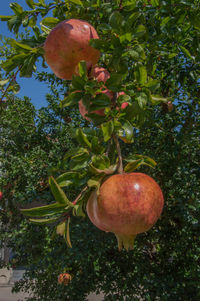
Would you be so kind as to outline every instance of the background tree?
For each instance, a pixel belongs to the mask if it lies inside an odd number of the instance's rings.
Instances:
[[[92,45],[101,50],[102,54],[100,63],[112,73],[108,86],[114,92],[124,91],[129,97],[129,107],[126,112],[125,124],[123,113],[117,118],[124,130],[123,134],[128,141],[134,139],[134,144],[121,144],[124,159],[131,157],[132,167],[152,175],[161,185],[165,198],[165,206],[162,218],[150,232],[142,234],[138,237],[133,252],[118,252],[114,238],[111,234],[105,234],[90,224],[87,219],[74,218],[71,227],[73,249],[67,249],[60,237],[50,240],[51,229],[30,225],[22,220],[30,229],[30,233],[34,233],[34,227],[39,227],[44,240],[40,259],[33,260],[34,254],[28,259],[34,264],[24,279],[14,288],[27,290],[31,287],[34,296],[31,300],[84,300],[90,291],[102,291],[105,295],[104,300],[137,300],[141,297],[145,300],[198,300],[200,295],[199,278],[199,256],[200,250],[198,242],[199,225],[198,221],[199,211],[199,193],[198,189],[199,175],[199,140],[198,136],[199,122],[199,50],[200,46],[199,33],[199,1],[181,1],[178,5],[173,1],[123,1],[53,1],[46,4],[44,0],[37,3],[28,0],[31,10],[26,12],[17,4],[11,6],[15,15],[1,18],[8,21],[9,28],[17,33],[21,24],[32,27],[35,36],[17,41],[10,41],[16,53],[3,64],[3,68],[8,72],[19,68],[21,76],[31,75],[36,60],[43,52],[37,47],[42,44],[48,31],[47,26],[54,27],[58,22],[67,18],[80,18],[88,21],[96,27],[101,39],[92,41]],[[76,111],[78,99],[74,100],[70,92],[62,103],[64,108],[62,110],[57,106],[54,118],[48,118],[46,109],[41,111],[41,120],[46,120],[46,129],[40,122],[36,124],[36,133],[42,128],[46,142],[49,128],[57,129],[58,116],[65,110],[72,119],[71,127],[84,126],[84,132],[90,141],[91,135],[86,122],[79,124],[72,110],[68,110],[69,103]],[[63,89],[72,92],[80,81],[80,77],[75,77],[72,82],[72,86],[45,74],[39,74],[40,81],[48,78],[58,99],[61,93],[55,90],[58,84],[63,85]],[[57,275],[65,268],[73,274],[73,280],[68,287],[57,286]],[[65,151],[60,145],[54,160],[50,159],[52,167],[58,165],[56,169],[49,172],[55,175],[62,173],[67,167],[58,164]],[[103,139],[108,141],[113,133],[117,131],[116,127],[104,121]],[[138,163],[145,162],[144,154],[157,161],[157,167],[153,170]],[[29,200],[34,190],[32,185],[29,190],[27,185],[24,189],[24,199]],[[18,185],[13,197],[16,208],[20,198],[20,190]],[[78,193],[75,182],[75,190],[67,186],[67,193],[72,197]],[[41,13],[43,18],[41,28],[36,24],[37,18]],[[47,174],[45,170],[35,163],[34,170]],[[80,88],[84,91],[91,82],[86,79]],[[3,119],[14,106],[9,106],[1,115]],[[55,139],[59,138],[58,129],[51,143],[56,145]],[[50,106],[56,108],[56,103],[53,98]],[[93,120],[97,126],[100,121],[95,116]],[[12,166],[6,169],[13,176]],[[31,186],[33,172],[29,169]],[[51,201],[47,188],[47,199]],[[31,152],[27,150],[27,156],[31,156]],[[134,157],[136,153],[143,157]],[[36,175],[34,181],[39,181]],[[20,147],[17,152],[22,153]],[[4,132],[7,138],[9,133]],[[41,156],[36,153],[37,159]],[[85,164],[83,159],[81,165]],[[9,198],[7,194],[5,200]]]

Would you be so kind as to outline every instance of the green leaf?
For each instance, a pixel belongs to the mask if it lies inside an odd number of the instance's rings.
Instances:
[[[168,56],[169,59],[171,59],[178,55],[178,53],[170,53]]]
[[[83,203],[79,203],[81,204],[76,204],[74,207],[73,211],[73,215],[76,216],[85,217],[86,215],[83,209]]]
[[[159,0],[151,0],[151,4],[154,6],[159,6]]]
[[[60,217],[55,217],[51,218],[37,219],[29,219],[29,221],[36,224],[40,224],[40,225],[53,223],[57,221]]]
[[[35,7],[34,1],[32,0],[26,0],[27,5],[31,8],[34,9]]]
[[[40,22],[41,30],[48,35],[51,31],[51,28],[48,27],[44,25]],[[29,26],[31,26],[32,27],[30,23],[29,21]]]
[[[59,235],[64,236],[66,224],[65,220],[64,222],[61,222],[56,228],[56,233]]]
[[[117,169],[117,164],[113,165],[112,165],[108,168],[103,169],[99,169],[95,167],[91,164],[90,164],[89,168],[92,173],[96,175],[102,174],[109,175],[113,174]]]
[[[109,97],[105,94],[103,93],[99,93],[99,95],[98,93],[94,99],[93,97],[91,104],[90,104],[88,112],[91,113],[89,112],[94,112],[94,111],[102,109],[107,107],[110,106],[111,101]]]
[[[147,101],[148,97],[147,97],[146,93],[142,92],[138,92],[136,98],[137,101],[140,108],[143,109],[144,109],[147,103]]]
[[[47,26],[51,28],[55,27],[60,21],[59,19],[52,17],[48,17],[44,18],[41,22],[44,26]]]
[[[150,79],[145,85],[145,87],[149,88],[151,91],[155,91],[156,90],[160,87],[160,83],[159,80],[154,80]]]
[[[141,164],[144,165],[146,165],[152,168],[156,168],[155,167],[157,164],[153,159],[148,156],[144,155],[134,154],[132,155],[131,155],[127,158],[124,160],[131,163],[131,162],[139,160],[142,160]]]
[[[84,89],[85,81],[84,79],[79,76],[73,75],[72,78],[72,85],[75,90],[82,90]]]
[[[138,168],[142,163],[143,161],[143,159],[137,159],[139,160],[134,160],[130,162],[124,167],[124,171],[127,172],[131,172]]]
[[[1,80],[0,82],[0,86],[3,86],[7,84],[8,83],[10,79],[5,79],[7,80]]]
[[[41,6],[46,7],[45,0],[38,0],[38,2],[39,2]]]
[[[107,89],[111,90],[115,92],[118,92],[119,88],[121,85],[121,83],[123,79],[123,75],[121,74],[111,74],[110,78],[106,81],[106,85]]]
[[[146,32],[146,27],[145,26],[141,24],[142,25],[137,25],[139,26],[135,29],[134,33],[134,37],[139,38],[143,36]]]
[[[110,139],[113,133],[114,129],[114,125],[112,120],[111,120],[107,122],[106,122],[101,125],[102,133],[103,131],[104,141],[106,142]]]
[[[49,178],[49,182],[52,193],[54,195],[55,199],[58,203],[63,204],[70,206],[74,206],[73,205],[68,199],[64,192],[53,177],[52,176]]]
[[[149,157],[145,156],[144,155],[143,160],[144,160],[143,165],[146,165],[152,168],[156,168],[155,167],[157,164],[154,160]]]
[[[87,147],[90,149],[91,149],[91,144],[88,139],[86,134],[83,133],[85,132],[81,131],[83,130],[79,128],[79,129],[76,130],[76,137],[78,141],[82,146]]]
[[[134,50],[130,50],[127,52],[128,56],[129,56],[135,60],[137,61],[138,60],[140,56],[138,52]]]
[[[29,55],[29,57],[28,57],[24,60],[24,64],[23,64],[21,69],[20,70],[20,77],[31,77],[33,72],[36,71],[36,67],[35,65],[37,58],[37,56],[35,55]]]
[[[83,7],[83,4],[81,0],[71,0],[69,1],[75,4],[79,5]],[[68,1],[67,0],[67,2],[68,2]]]
[[[91,178],[92,179],[88,180],[88,187],[92,187],[91,188],[95,187],[97,191],[97,195],[99,193],[100,185],[101,187],[101,182],[102,178],[98,179],[98,180],[94,178],[95,179]]]
[[[19,210],[26,216],[35,217],[40,217],[54,215],[58,213],[62,213],[66,211],[66,204],[54,203],[52,204],[43,206],[27,209],[23,209]]]
[[[66,242],[68,246],[68,247],[72,248],[72,246],[70,238],[70,232],[69,228],[70,222],[70,217],[69,217],[66,223],[65,231],[64,235]]]
[[[103,170],[107,168],[109,168],[110,164],[110,160],[108,156],[104,155],[94,155],[92,158],[92,163],[94,166],[95,167],[99,169]]]
[[[21,15],[23,12],[23,8],[17,3],[12,3],[11,2],[10,7],[14,12],[16,15]]]
[[[67,172],[63,174],[56,178],[56,180],[60,187],[64,187],[72,185],[77,186],[78,186],[84,182],[84,178],[82,178],[80,173],[76,172]]]
[[[83,150],[85,151],[81,151],[75,156],[71,157],[70,166],[71,170],[75,170],[74,171],[78,170],[82,170],[88,166],[88,162],[90,161],[90,155],[87,150]]]
[[[30,45],[20,43],[16,41],[14,41],[14,46],[16,49],[20,49],[27,50],[30,52],[31,52],[35,49],[29,46]]]
[[[83,96],[83,93],[81,92],[74,92],[72,93],[71,93],[61,101],[61,104],[60,104],[62,108],[76,104],[80,101]]]
[[[158,104],[162,102],[166,102],[169,100],[166,98],[164,98],[158,95],[152,95],[151,98],[153,106],[154,105]]]
[[[182,51],[185,56],[191,59],[194,59],[191,55],[189,51],[189,50],[182,46],[180,46],[181,51]]]
[[[128,19],[128,25],[131,27],[140,16],[142,14],[138,12],[135,12],[131,14]]]
[[[80,61],[78,65],[79,73],[80,77],[85,78],[83,79],[87,80],[87,66],[85,61]]]
[[[16,83],[16,85],[15,83],[12,89],[14,93],[15,94],[19,93],[20,89],[20,85]]]
[[[7,21],[11,19],[12,19],[13,16],[6,16],[0,15],[1,22],[2,21]]]
[[[104,146],[101,144],[98,137],[93,137],[91,141],[91,151],[95,154],[102,154],[105,150]]]
[[[171,17],[169,16],[168,16],[163,19],[162,20],[160,25],[162,29],[164,28],[166,24],[170,21]]]
[[[128,143],[132,143],[133,141],[133,128],[132,124],[128,121],[125,121],[122,126],[123,132],[122,130],[122,135],[119,134],[119,138],[123,140],[124,142]]]
[[[143,85],[146,83],[147,79],[147,71],[145,66],[142,65],[138,67],[139,71],[139,82],[142,86]]]
[[[123,18],[120,12],[116,11],[115,11],[110,15],[109,22],[112,28],[116,30],[117,32],[120,31],[121,26],[123,21]]]

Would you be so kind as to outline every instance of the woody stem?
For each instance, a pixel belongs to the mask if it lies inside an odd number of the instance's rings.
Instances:
[[[120,145],[118,139],[118,137],[114,135],[113,138],[116,145],[118,156],[119,161],[118,164],[118,173],[121,174],[123,173],[123,164],[121,150]]]

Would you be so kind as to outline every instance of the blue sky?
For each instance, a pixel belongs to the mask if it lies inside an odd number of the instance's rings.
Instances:
[[[18,77],[17,80],[21,87],[21,91],[16,95],[20,97],[26,96],[30,97],[32,102],[37,109],[38,109],[43,106],[46,106],[46,101],[45,96],[48,92],[48,87],[44,83],[40,83],[39,81],[34,80],[34,78],[22,78]],[[10,3],[16,2],[21,5],[24,9],[29,9],[25,1],[26,0],[1,0],[0,11],[0,15],[12,15],[13,13],[9,6]],[[1,35],[14,38],[14,35],[8,30],[6,22],[1,22],[0,20],[0,33]],[[39,71],[43,70],[41,69],[43,68],[39,67]],[[22,27],[19,28],[22,29]]]

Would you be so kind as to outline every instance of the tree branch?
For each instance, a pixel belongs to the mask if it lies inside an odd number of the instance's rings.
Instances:
[[[121,150],[119,142],[117,136],[114,135],[113,138],[116,145],[118,156],[119,161],[118,164],[118,170],[119,174],[122,174],[123,172],[123,164]]]
[[[84,187],[82,191],[80,193],[72,203],[73,205],[77,205],[75,204],[77,203],[79,199],[82,195],[88,188],[88,186],[87,186],[85,187]]]

